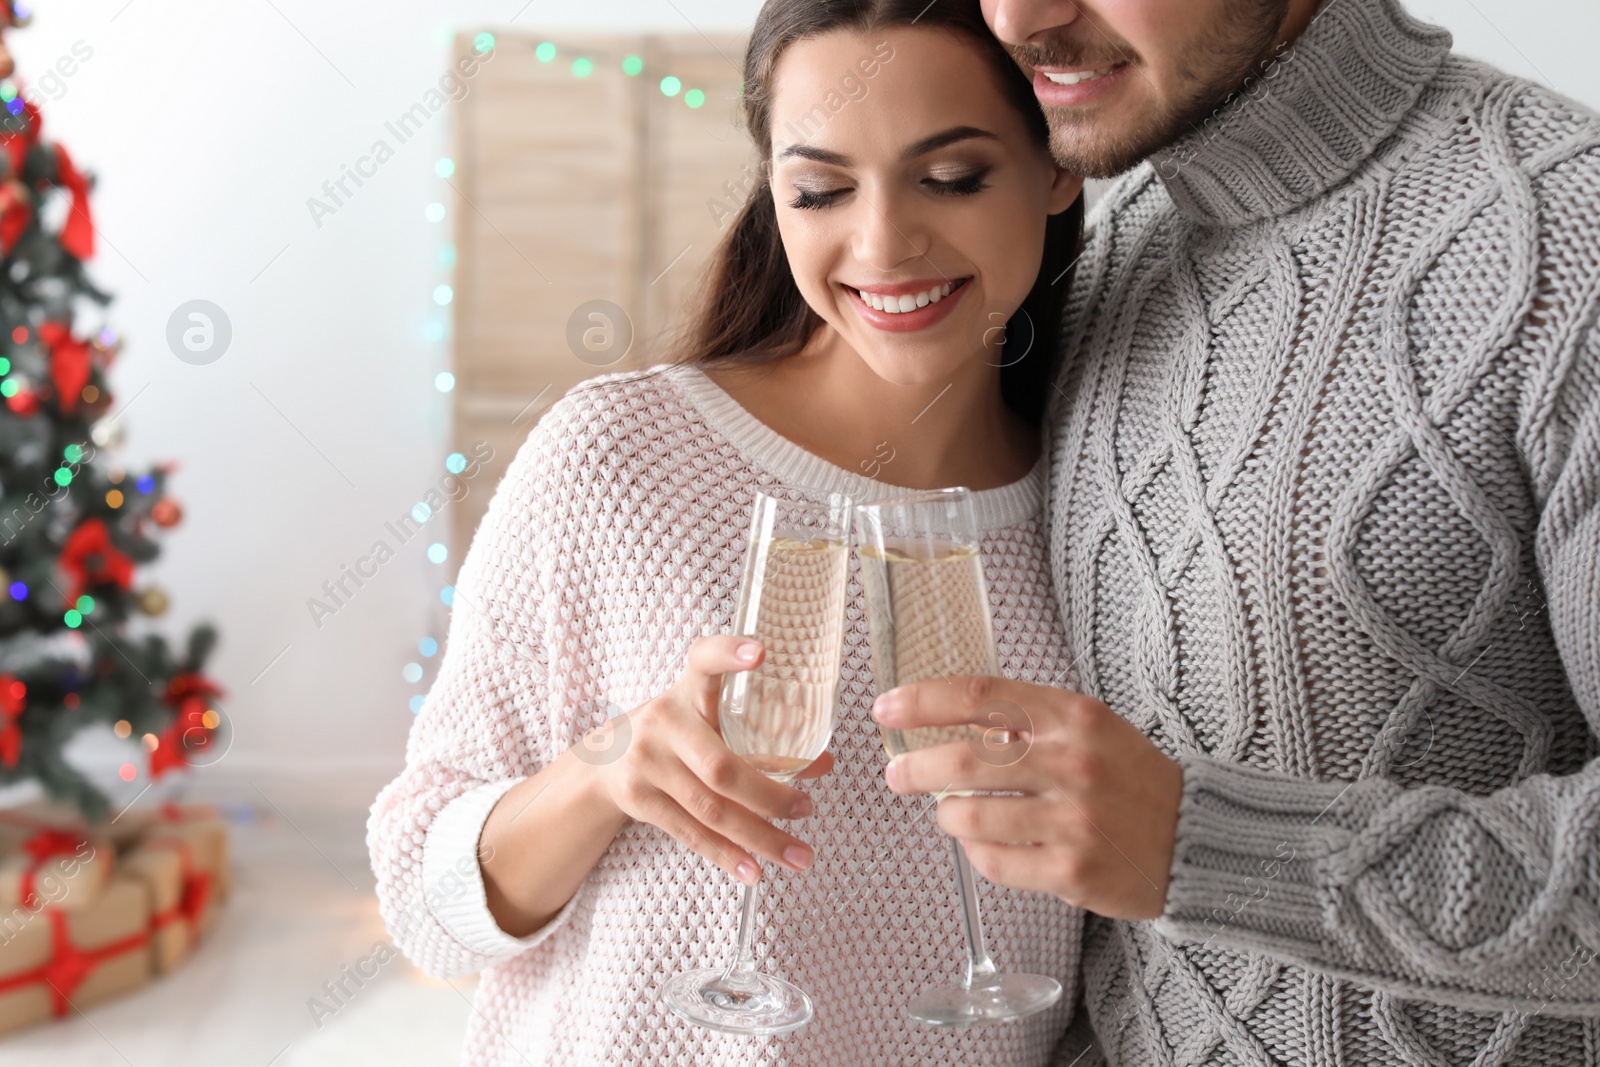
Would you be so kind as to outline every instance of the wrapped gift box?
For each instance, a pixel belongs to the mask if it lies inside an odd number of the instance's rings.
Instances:
[[[0,810],[0,931],[22,911],[32,912],[49,905],[71,911],[92,905],[110,879],[115,863],[115,850],[107,836],[90,831],[81,819],[65,813],[23,809]]]
[[[137,879],[116,874],[89,905],[70,909],[48,904],[0,942],[0,1034],[96,1004],[146,984],[152,973],[150,938],[151,900],[145,885]]]
[[[186,877],[184,857],[179,850],[168,847],[147,847],[136,843],[119,858],[119,872],[142,883],[146,889],[151,902],[150,929],[153,967],[157,973],[168,973],[180,964],[198,939],[197,916],[191,911],[205,902],[184,894],[194,883]]]

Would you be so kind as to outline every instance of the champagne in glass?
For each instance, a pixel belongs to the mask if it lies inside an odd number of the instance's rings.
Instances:
[[[999,672],[980,554],[975,545],[937,539],[921,540],[903,537],[861,546],[862,575],[871,632],[890,634],[889,639],[871,641],[875,678],[897,680],[879,684],[881,691],[909,681],[967,675],[995,675]],[[967,739],[982,729],[973,725],[905,729],[879,728],[890,758],[912,750]]]
[[[963,675],[999,675],[998,659],[970,493],[962,487],[911,494],[874,502],[855,509],[875,683],[880,693],[907,683]],[[1062,997],[1062,986],[1051,976],[999,972],[988,952],[984,938],[973,871],[960,841],[951,839],[967,949],[966,969],[959,982],[918,993],[907,1006],[912,1017],[929,1025],[952,1026],[1005,1022],[1043,1011]],[[890,758],[908,751],[955,742],[981,743],[982,727],[962,725],[904,730],[881,730]]]
[[[825,751],[836,722],[836,703],[843,644],[851,504],[846,497],[786,487],[769,494],[758,491],[734,622],[735,632],[755,637],[766,649],[758,667],[725,675],[719,701],[719,728],[728,747],[774,780],[789,781]],[[751,1034],[778,1034],[803,1026],[814,1014],[809,996],[791,983],[756,970],[752,943],[756,898],[754,886],[745,886],[735,960],[728,967],[691,971],[676,976],[663,986],[662,998],[672,1011],[691,1022],[720,1031]]]

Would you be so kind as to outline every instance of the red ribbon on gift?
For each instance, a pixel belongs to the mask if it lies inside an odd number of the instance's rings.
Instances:
[[[70,329],[66,324],[47,320],[38,327],[39,337],[48,350],[50,358],[50,373],[58,393],[60,409],[70,415],[76,410],[83,388],[89,383],[91,372],[91,349],[87,343],[72,336]]]
[[[19,760],[22,734],[17,721],[26,705],[26,685],[11,674],[0,674],[0,720],[4,721],[0,729],[0,762],[7,768],[14,767]]]
[[[67,927],[67,916],[62,910],[52,908],[42,912],[52,924],[52,950],[50,958],[43,964],[29,971],[0,978],[0,993],[41,981],[47,982],[52,990],[52,1014],[58,1017],[67,1014],[71,1007],[70,997],[99,964],[110,958],[146,946],[150,937],[147,930],[91,950],[80,949],[73,945]]]
[[[193,932],[198,933],[198,923],[210,898],[212,886],[212,872],[197,869],[193,863],[192,852],[186,842],[176,838],[154,838],[144,842],[142,847],[163,848],[176,851],[180,858],[180,869],[182,873],[182,890],[179,902],[152,917],[151,926],[161,928],[181,917]]]
[[[83,521],[66,539],[59,561],[69,578],[66,607],[73,607],[90,584],[114,583],[124,590],[132,586],[134,561],[111,544],[108,529],[102,519],[95,517]]]
[[[87,180],[73,164],[64,146],[56,144],[59,184],[67,188],[71,194],[71,204],[69,214],[59,233],[58,238],[63,248],[79,260],[88,260],[94,253],[94,231],[89,203],[89,190]]]
[[[51,858],[62,855],[73,856],[85,842],[81,836],[70,831],[48,828],[39,830],[23,842],[23,849],[33,861],[22,873],[19,886],[22,905],[31,909],[34,905],[34,882],[38,869]]]

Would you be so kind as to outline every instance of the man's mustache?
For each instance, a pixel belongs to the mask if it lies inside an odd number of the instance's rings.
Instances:
[[[1139,60],[1136,51],[1130,46],[1113,42],[1096,29],[1093,40],[1079,41],[1063,38],[1043,42],[1008,46],[1008,50],[1016,61],[1028,67],[1098,69],[1122,63],[1135,63]]]

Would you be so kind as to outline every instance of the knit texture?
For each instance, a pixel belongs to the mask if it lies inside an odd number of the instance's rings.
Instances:
[[[1054,408],[1049,498],[1054,582],[1084,685],[1181,762],[1186,782],[1166,910],[1155,922],[1090,922],[1084,938],[1087,1010],[1106,1057],[1115,1065],[1600,1065],[1600,655],[1600,117],[1540,87],[1451,54],[1448,33],[1415,21],[1390,0],[1330,0],[1290,53],[1231,106],[1120,181],[1097,208],[1065,313],[1066,364]]]
[[[857,565],[852,560],[834,773],[804,785],[816,809],[796,830],[816,848],[814,867],[800,875],[765,868],[755,939],[758,964],[800,985],[815,999],[815,1020],[791,1036],[753,1038],[712,1033],[676,1019],[657,998],[660,984],[683,970],[727,964],[735,947],[740,885],[648,823],[628,823],[557,919],[528,938],[513,939],[494,926],[474,854],[485,817],[506,788],[546,764],[617,710],[635,707],[672,685],[695,636],[730,630],[754,490],[781,483],[842,491],[860,501],[905,490],[831,465],[778,436],[696,368],[676,366],[636,376],[607,375],[568,394],[545,414],[510,464],[461,566],[444,658],[409,739],[405,769],[373,805],[368,839],[382,913],[404,954],[441,979],[483,971],[466,1042],[465,1063],[610,1067],[614,1065],[1066,1065],[1057,1049],[1077,992],[1081,913],[1053,897],[983,886],[982,901],[990,946],[1000,967],[1055,975],[1067,990],[1057,1007],[1014,1025],[946,1031],[915,1024],[905,1012],[910,995],[959,978],[964,956],[949,840],[939,831],[929,797],[898,798],[883,783],[884,752],[869,710],[874,691]],[[1073,684],[1049,584],[1043,516],[1044,457],[1026,478],[975,494],[1001,667],[1009,676],[1044,684]]]

